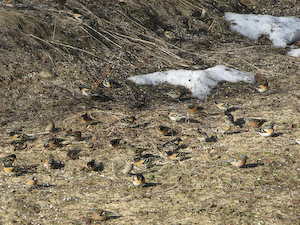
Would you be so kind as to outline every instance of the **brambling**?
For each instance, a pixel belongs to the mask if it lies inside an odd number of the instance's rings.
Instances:
[[[72,140],[77,141],[81,140],[81,133],[82,135],[81,131],[71,131],[65,135],[67,136],[65,137],[68,137]]]
[[[243,167],[245,165],[248,158],[246,155],[241,155],[240,159],[241,157],[241,159],[237,161],[234,161],[230,162],[231,164],[237,167]]]
[[[190,105],[189,107],[188,105],[188,112],[191,113],[196,113],[198,111],[199,107],[194,105]]]
[[[17,158],[15,154],[13,154],[0,158],[0,162],[6,162],[12,164],[16,158]]]
[[[127,148],[126,147],[127,152],[132,155],[139,156],[145,151],[149,149],[138,147],[132,146]]]
[[[116,87],[117,86],[117,82],[110,78],[106,78],[108,79],[103,80],[102,84],[104,84],[102,85],[108,88]]]
[[[223,110],[227,110],[232,107],[231,104],[228,103],[223,101],[218,100],[216,101],[215,102],[216,106],[220,109]]]
[[[263,84],[257,85],[259,86],[255,89],[259,91],[257,92],[263,93],[267,91],[268,89],[268,81],[266,80]]]
[[[172,159],[173,160],[181,160],[185,158],[189,153],[183,152],[171,151],[167,151],[166,153],[168,158]]]
[[[163,143],[163,147],[173,148],[178,146],[182,140],[181,138],[177,137],[176,138],[170,141],[165,143],[164,145]]]
[[[231,124],[230,123],[226,123],[224,124],[215,130],[217,133],[221,133],[226,134],[231,130]]]
[[[74,18],[80,22],[83,22],[84,17],[80,14],[76,12],[76,13],[73,14]]]
[[[169,128],[164,126],[159,126],[156,130],[156,132],[163,135],[167,135],[169,130]]]
[[[82,115],[81,116],[80,118],[82,123],[86,125],[87,125],[91,124],[94,120],[86,113]]]
[[[46,131],[49,132],[54,132],[55,130],[55,125],[53,121],[50,121],[46,127]]]
[[[131,117],[127,117],[119,120],[118,122],[124,125],[132,124],[136,119],[135,116],[129,116]]]
[[[64,146],[60,143],[63,141],[64,141],[64,139],[56,138],[52,138],[48,139],[44,144],[45,149],[46,148],[53,149],[57,147],[60,147]]]
[[[96,168],[96,164],[94,159],[92,160],[87,163],[87,168],[90,170],[94,171]]]
[[[186,116],[184,116],[178,113],[173,112],[169,112],[168,115],[168,117],[172,120],[177,122],[183,119],[186,119]]]
[[[23,150],[27,148],[27,144],[26,141],[22,140],[14,140],[10,143],[13,147],[14,145],[14,151],[21,150]]]
[[[173,39],[177,37],[175,32],[167,30],[168,31],[164,31],[163,35],[164,33],[164,37],[166,37],[168,39]]]
[[[141,166],[151,167],[152,164],[155,160],[155,158],[149,158],[151,157],[143,159],[142,159],[138,157],[136,158],[134,158],[135,164],[140,167]]]
[[[104,221],[109,219],[110,218],[117,218],[123,216],[121,215],[115,214],[111,212],[100,209],[90,209],[89,211],[89,215],[95,220]]]
[[[183,94],[180,90],[172,90],[174,89],[170,90],[169,92],[166,92],[166,94],[174,99],[176,99],[180,98]]]
[[[123,174],[126,175],[130,174],[130,173],[133,169],[134,162],[133,162],[130,161],[126,163],[125,167],[122,171]]]
[[[26,134],[18,132],[10,132],[9,134],[13,140],[21,141],[25,141],[33,137]]]
[[[11,162],[5,162],[4,160],[4,170],[7,174],[14,175],[19,175],[23,173],[24,171],[25,173],[24,169],[21,168],[17,166],[12,165]]]
[[[90,91],[91,89],[87,87],[83,86],[79,86],[79,88],[83,95],[88,96],[90,95]]]
[[[272,136],[274,133],[274,123],[272,123],[268,126],[263,128],[259,128],[258,132],[256,133],[259,133],[261,136],[268,137]]]
[[[67,156],[73,160],[80,158],[78,157],[80,156],[78,156],[81,151],[82,150],[69,150],[67,154]]]
[[[145,179],[142,173],[139,173],[135,175],[134,178],[133,185],[138,187],[142,187],[145,183]]]
[[[33,175],[31,176],[29,177],[31,178],[27,178],[27,183],[25,184],[32,186],[36,186],[37,184],[37,180],[35,176]]]
[[[91,98],[96,100],[97,99],[101,97],[100,94],[101,93],[99,93],[94,90],[92,90],[92,89],[85,86],[79,86],[80,91],[81,91],[84,96],[91,97]]]
[[[121,139],[114,139],[110,141],[110,144],[113,148],[117,148],[119,146],[120,142]]]
[[[230,123],[234,125],[234,118],[232,114],[226,110],[224,112],[224,118],[226,123]]]
[[[46,158],[44,162],[45,167],[50,169],[55,167],[56,163],[54,159],[50,157],[51,158]]]
[[[264,119],[258,119],[252,118],[254,119],[249,119],[249,120],[247,124],[252,127],[255,128],[259,128],[263,125],[262,124],[266,122],[266,120]]]
[[[14,7],[14,4],[12,3],[15,3],[15,0],[6,0],[6,6],[9,7]]]
[[[197,133],[198,138],[201,142],[204,141],[208,140],[208,136],[206,132],[205,134],[204,130],[203,132],[201,128],[198,128]]]

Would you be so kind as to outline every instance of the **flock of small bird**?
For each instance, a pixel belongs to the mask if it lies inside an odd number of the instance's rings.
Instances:
[[[133,175],[133,185],[140,188],[146,185],[146,181],[142,173],[131,173],[135,165],[139,167],[144,166],[149,169],[158,158],[150,154],[143,155],[143,152],[149,150],[145,148],[130,146],[127,150],[134,156],[133,160],[127,162],[124,168],[120,172],[125,175]],[[181,151],[182,147],[180,144],[182,140],[179,136],[157,148],[160,151],[165,150],[166,157],[172,160],[182,161],[188,159],[190,153]],[[235,110],[233,106],[226,102],[217,100],[215,104],[218,108],[224,112],[224,125],[219,127],[216,132],[225,134],[229,134],[232,127],[237,125],[231,112]],[[0,158],[0,162],[3,162],[5,173],[18,176],[23,174],[30,173],[31,168],[21,167],[13,164],[17,157],[14,153],[13,154]],[[257,133],[265,137],[271,137],[274,133],[273,122],[266,127],[262,127],[266,120],[259,118],[251,118],[247,124],[258,132]],[[36,137],[19,132],[13,131],[7,134],[13,139],[12,143],[16,149],[25,149],[27,141],[36,139]],[[94,220],[106,220],[112,217],[120,217],[121,215],[116,214],[100,209],[90,209],[89,214]],[[45,149],[55,149],[63,146],[63,142],[65,139],[54,137],[47,140],[44,144]],[[84,96],[94,99],[102,96],[92,88],[80,86],[80,90]],[[44,160],[44,166],[50,169],[59,168],[64,167],[60,162],[56,162],[51,156]],[[206,142],[214,141],[216,137],[214,136],[209,137],[202,129],[198,128],[197,134],[199,141]],[[188,121],[187,117],[176,112],[169,112],[167,116],[173,121],[180,122]],[[166,126],[161,125],[156,128],[156,132],[164,136],[174,136],[173,130]],[[81,131],[73,131],[70,129],[66,131],[65,137],[77,141],[82,140]],[[80,116],[81,123],[88,127],[98,123],[86,113]],[[97,165],[94,159],[86,163],[86,169],[90,171],[102,171],[101,165]],[[134,123],[136,119],[133,115],[121,119],[112,124],[122,124],[129,125]],[[230,162],[233,166],[240,167],[244,167],[248,158],[246,155],[242,155],[240,160],[235,160]],[[108,88],[117,87],[119,84],[112,79],[107,78],[102,82],[103,86]],[[58,132],[53,121],[50,121],[46,128],[46,132],[40,134],[42,135]],[[167,95],[175,99],[179,100],[182,95],[181,91],[170,90]],[[36,186],[38,182],[35,176],[31,175],[26,181],[26,184],[30,186]],[[268,82],[266,81],[257,87],[257,90],[262,93],[268,91]],[[111,148],[118,148],[121,139],[114,139],[110,141]],[[66,155],[73,159],[78,158],[78,150],[72,150]],[[192,106],[187,108],[189,113],[195,113],[199,110],[199,106]]]

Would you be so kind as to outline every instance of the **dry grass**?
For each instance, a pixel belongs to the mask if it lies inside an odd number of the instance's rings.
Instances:
[[[267,39],[263,38],[256,43],[230,31],[222,17],[224,10],[245,13],[268,13],[274,15],[294,16],[300,4],[284,1],[276,7],[262,1],[219,1],[210,3],[206,1],[132,1],[82,1],[67,1],[67,5],[60,9],[52,2],[47,2],[47,6],[36,1],[18,3],[15,8],[1,8],[2,48],[0,52],[1,72],[1,157],[15,152],[19,159],[15,162],[20,166],[38,166],[32,171],[38,179],[38,186],[33,188],[25,185],[28,174],[16,177],[0,172],[1,203],[0,222],[4,224],[93,224],[87,214],[89,208],[101,208],[121,214],[122,218],[107,220],[106,224],[297,224],[299,220],[299,152],[295,139],[299,139],[299,100],[300,96],[299,69],[299,59],[286,56],[287,49],[274,48]],[[193,98],[187,89],[184,98],[179,101],[171,99],[163,93],[172,87],[164,83],[160,87],[138,86],[125,80],[132,75],[173,68],[204,69],[217,64],[224,64],[254,74],[260,73],[269,80],[270,90],[264,94],[257,93],[250,84],[221,82],[204,101]],[[261,117],[275,122],[275,136],[270,138],[261,137],[246,126],[235,127],[230,134],[218,134],[213,131],[223,120],[223,114],[213,105],[216,99],[225,100],[240,107],[233,113],[235,120],[244,121],[252,117]],[[139,189],[132,186],[132,177],[119,174],[126,162],[133,159],[126,149],[131,145],[148,148],[147,152],[159,157],[152,169],[134,167],[134,172],[143,172],[149,186]],[[155,130],[159,125],[170,126],[183,141],[183,151],[190,153],[191,158],[176,163],[167,159],[165,153],[156,148],[175,137],[158,135]],[[37,134],[45,131],[46,125],[52,119],[60,131],[49,135],[38,135],[36,140],[28,141],[26,149],[14,152],[7,132],[19,130],[29,134]],[[93,101],[82,96],[77,86],[81,84],[92,86],[106,77],[112,77],[122,85],[118,88],[107,89],[100,84],[97,88],[104,95],[113,97],[113,101]],[[53,150],[43,148],[44,141],[53,136],[65,138],[65,131],[69,128],[82,131],[83,140],[70,142],[67,137],[64,146]],[[247,168],[235,168],[225,161],[246,154],[249,158]],[[217,142],[200,143],[195,133],[199,127],[211,135],[217,136]],[[66,166],[48,171],[41,162],[50,155]],[[166,116],[171,109],[188,116],[189,120],[185,122],[172,122]],[[99,164],[103,163],[104,169],[100,172],[89,172],[83,169],[92,158]],[[87,127],[81,124],[79,116],[87,112],[98,124]],[[135,123],[126,127],[114,122],[131,114],[137,118]],[[186,106],[190,104],[196,104],[205,108],[197,114],[188,115]],[[73,18],[72,9],[77,9],[85,18],[82,24]],[[122,138],[119,149],[112,149],[108,142],[115,138]],[[68,150],[80,150],[78,159],[73,160],[67,157]],[[178,36],[169,40],[162,35],[164,30],[174,31]]]

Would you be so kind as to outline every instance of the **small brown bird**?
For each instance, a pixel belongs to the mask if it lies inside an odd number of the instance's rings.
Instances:
[[[188,105],[188,112],[191,113],[196,113],[198,111],[199,107],[194,105],[190,105],[189,107]]]
[[[55,130],[55,125],[53,121],[50,121],[46,127],[46,132],[54,132]]]
[[[81,116],[80,118],[82,123],[86,125],[90,125],[94,120],[86,113],[82,115]]]
[[[6,162],[12,164],[16,158],[17,158],[15,154],[10,154],[12,155],[5,156],[0,158],[0,162]]]
[[[215,102],[216,106],[220,109],[223,110],[227,110],[232,107],[231,104],[228,103],[223,101],[218,100],[216,101]]]
[[[27,178],[27,183],[25,184],[32,186],[36,186],[37,184],[37,180],[35,176],[33,175],[31,176],[29,177],[31,178]]]
[[[14,147],[14,151],[17,151],[26,149],[28,145],[27,145],[26,141],[20,140],[14,140],[9,144]]]
[[[186,116],[180,114],[175,112],[169,112],[168,115],[168,117],[172,120],[177,122],[182,120],[187,118],[186,117]]]
[[[164,37],[166,37],[168,39],[173,39],[177,37],[176,33],[172,31],[166,30],[168,31],[164,31],[163,35],[164,33]]]
[[[50,157],[51,158],[46,158],[44,162],[44,164],[46,167],[47,168],[54,168],[56,163],[54,159]]]
[[[81,92],[83,95],[88,97],[92,99],[92,100],[96,100],[100,98],[101,98],[101,94],[98,90],[94,90],[85,86],[79,86],[79,88]]]
[[[68,133],[67,132],[66,137],[68,137],[72,140],[76,141],[80,141],[81,139],[81,135],[82,135],[81,131],[72,131]]]
[[[17,166],[12,165],[10,162],[5,162],[4,160],[4,170],[7,174],[14,175],[19,175],[25,172],[25,170],[24,169]]]
[[[96,164],[94,159],[90,161],[87,163],[87,168],[92,171],[94,171],[96,168]]]
[[[169,128],[164,126],[159,126],[156,130],[156,131],[158,134],[167,135],[169,130]]]
[[[134,158],[135,164],[138,166],[142,166],[151,167],[153,162],[155,161],[155,158],[149,158],[151,157],[143,159],[142,159],[138,157],[136,158]]]
[[[74,18],[80,22],[83,22],[84,17],[82,15],[78,13],[74,13],[73,16],[74,14]]]
[[[167,151],[166,153],[168,158],[169,158],[173,160],[181,160],[185,158],[189,153],[183,152],[171,151]]]
[[[64,139],[56,138],[51,138],[47,140],[44,144],[44,146],[45,148],[54,149],[58,147],[62,147],[63,145],[60,143],[65,140]]]
[[[120,142],[121,139],[114,139],[110,141],[110,144],[113,148],[117,148],[119,146]]]
[[[126,149],[126,150],[130,155],[139,156],[145,151],[149,149],[138,147],[132,146],[127,148]]]
[[[272,136],[274,133],[274,123],[272,122],[271,124],[263,128],[259,128],[258,132],[256,133],[259,133],[261,136],[268,137]]]
[[[67,154],[67,156],[73,160],[80,158],[79,157],[79,153],[82,151],[80,150],[69,150]]]
[[[182,92],[179,90],[170,90],[170,91],[166,93],[166,94],[174,99],[177,99],[181,97],[182,96]]]
[[[234,125],[234,118],[232,114],[226,110],[224,112],[224,118],[226,123],[229,123]]]
[[[237,167],[243,167],[245,165],[248,158],[246,155],[241,155],[241,159],[237,161],[232,161],[231,164]]]
[[[104,221],[109,219],[110,218],[117,218],[123,216],[121,215],[115,214],[111,212],[100,209],[90,209],[89,211],[89,215],[95,220]]]
[[[203,132],[201,128],[198,128],[197,133],[198,139],[202,142],[208,140],[208,136],[206,132],[205,134],[204,130]]]
[[[227,123],[224,124],[215,130],[218,134],[219,133],[228,134],[228,133],[231,129],[231,124]]]
[[[257,85],[259,86],[255,89],[259,91],[257,92],[263,93],[267,91],[268,89],[268,81],[266,80],[263,84]]]
[[[252,127],[255,128],[259,128],[267,121],[264,119],[258,119],[252,118],[251,120],[250,118],[247,124]]]
[[[17,2],[14,0],[6,0],[6,6],[9,7],[14,7],[14,4]]]
[[[118,123],[120,123],[124,125],[128,125],[133,123],[136,119],[134,116],[129,116],[131,117],[126,117],[124,118],[119,120]]]
[[[130,174],[130,173],[132,170],[134,166],[132,165],[135,163],[130,161],[126,163],[125,167],[122,171],[123,174],[126,175]]]
[[[181,138],[177,137],[176,138],[170,141],[165,143],[164,145],[163,143],[163,147],[174,148],[174,147],[178,147],[180,143],[182,140]]]
[[[145,179],[142,173],[139,173],[135,175],[134,178],[133,185],[138,187],[142,187],[145,183]]]
[[[102,84],[104,84],[102,85],[108,88],[112,88],[117,86],[117,82],[110,78],[106,78],[108,79],[103,80]]]
[[[87,87],[83,86],[79,86],[79,88],[83,95],[88,96],[90,95],[90,91],[91,89]]]
[[[32,137],[24,133],[16,132],[10,132],[9,134],[13,140],[25,141],[31,139],[29,138],[33,138]]]

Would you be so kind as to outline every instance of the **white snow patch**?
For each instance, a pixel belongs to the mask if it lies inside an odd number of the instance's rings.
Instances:
[[[231,22],[231,29],[238,32],[247,37],[254,40],[258,40],[259,37],[264,34],[269,36],[269,38],[275,46],[285,47],[286,45],[294,42],[300,40],[300,18],[292,17],[278,17],[267,15],[262,15],[246,14],[246,15],[234,13],[226,12],[225,15],[225,19]]]
[[[294,49],[290,51],[286,54],[290,56],[296,57],[300,56],[300,49]]]
[[[126,78],[140,85],[158,85],[162,83],[166,82],[172,85],[181,85],[186,87],[192,92],[193,96],[202,99],[206,96],[210,94],[211,88],[217,85],[219,81],[225,81],[234,82],[243,81],[249,83],[253,83],[255,80],[254,76],[248,73],[240,71],[235,69],[229,68],[223,65],[220,65],[204,70],[191,71],[193,70],[173,70],[161,72],[157,72],[149,74],[144,75],[140,75]]]

